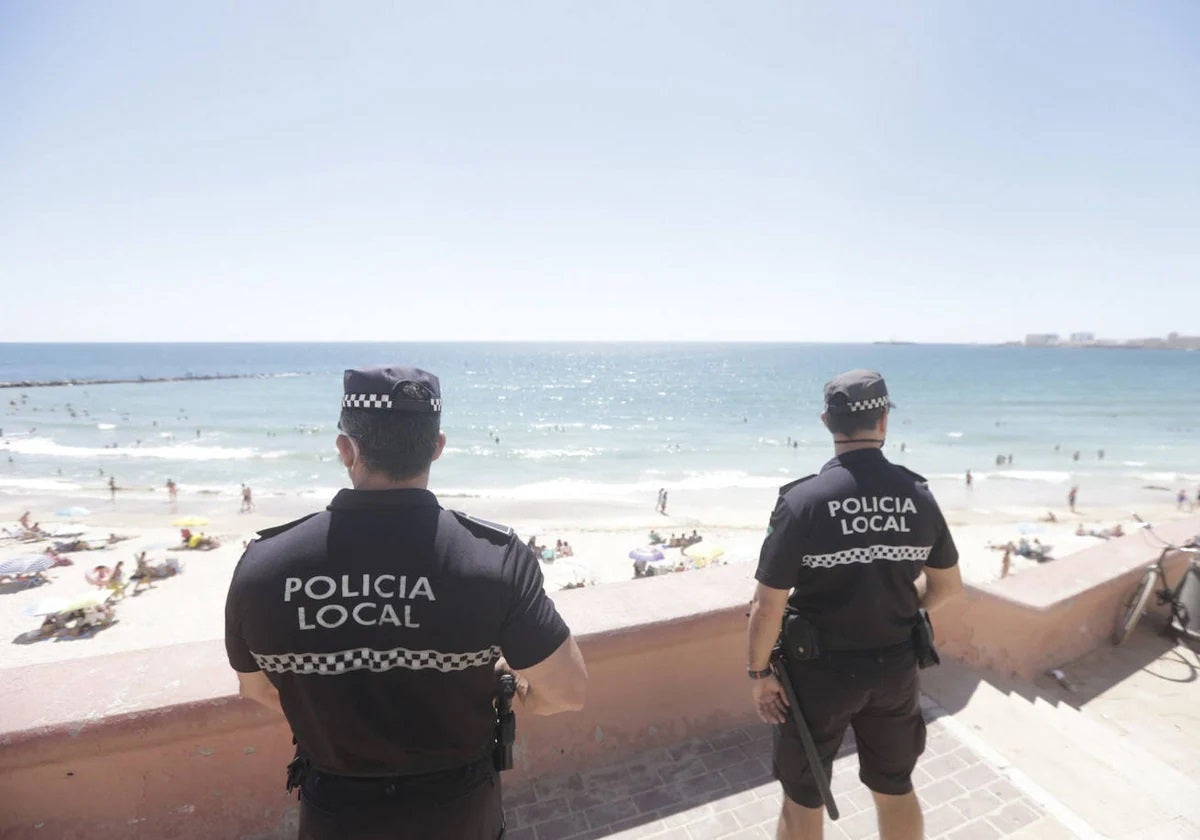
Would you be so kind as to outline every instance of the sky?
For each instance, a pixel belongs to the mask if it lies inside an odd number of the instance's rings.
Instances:
[[[8,0],[0,4],[0,341],[373,341],[552,340],[988,342],[1021,339],[1025,333],[1090,331],[1114,339],[1200,331],[1200,3],[1179,2],[806,2],[570,2],[520,3],[95,2]]]

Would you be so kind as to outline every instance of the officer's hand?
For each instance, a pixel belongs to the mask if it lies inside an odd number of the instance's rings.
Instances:
[[[760,719],[767,723],[774,724],[786,723],[787,717],[788,701],[781,685],[775,676],[769,676],[762,679],[756,680],[753,685],[753,698],[756,711]]]

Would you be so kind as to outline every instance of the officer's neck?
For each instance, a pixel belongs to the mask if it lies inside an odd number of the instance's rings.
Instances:
[[[884,442],[884,437],[871,434],[865,434],[861,436],[839,436],[834,438],[835,455],[841,455],[853,451],[865,449],[881,449]]]
[[[374,491],[416,489],[427,489],[429,482],[429,471],[407,479],[396,479],[382,473],[356,470],[350,470],[349,472],[353,489],[357,491]]]

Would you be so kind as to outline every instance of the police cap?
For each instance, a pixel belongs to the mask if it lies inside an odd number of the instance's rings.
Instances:
[[[399,412],[428,413],[440,413],[442,404],[439,381],[436,376],[418,368],[393,366],[377,366],[359,369],[347,369],[344,373],[344,394],[341,407],[352,409],[369,409]]]
[[[824,391],[825,410],[835,414],[850,414],[861,411],[895,407],[888,397],[886,384],[882,376],[877,372],[864,369],[855,369],[838,375],[825,384]]]

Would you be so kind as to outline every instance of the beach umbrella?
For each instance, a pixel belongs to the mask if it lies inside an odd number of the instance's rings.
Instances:
[[[91,514],[90,510],[81,506],[70,506],[58,510],[54,513],[58,516],[68,518],[84,517]]]
[[[704,546],[694,545],[684,549],[682,553],[698,567],[706,566],[724,555],[724,551],[723,547],[717,544],[705,544]]]
[[[663,559],[664,555],[662,551],[656,547],[650,546],[635,548],[628,553],[628,557],[636,561],[642,561],[651,562]]]
[[[55,566],[56,562],[54,558],[46,554],[33,554],[19,555],[0,562],[0,575],[18,575],[35,573],[47,570]]]
[[[58,597],[45,599],[32,605],[25,610],[26,615],[33,616],[47,615],[97,607],[104,603],[106,596],[101,594],[89,592],[66,598]]]
[[[184,516],[171,521],[171,525],[179,527],[201,527],[209,524],[209,519],[199,516]]]
[[[592,576],[590,565],[584,561],[574,558],[559,558],[552,566],[544,567],[544,578],[548,588],[560,589],[590,583]]]

